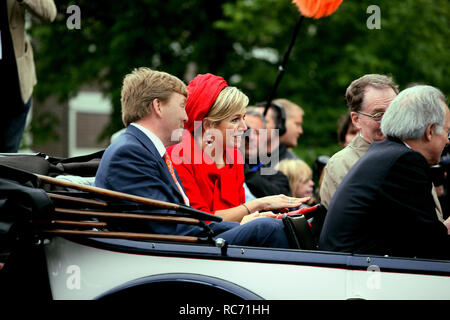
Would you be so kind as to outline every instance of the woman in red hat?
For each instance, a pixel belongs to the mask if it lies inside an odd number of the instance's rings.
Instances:
[[[191,207],[202,211],[221,216],[224,220],[244,223],[261,216],[275,216],[270,210],[297,207],[309,198],[296,198],[283,195],[270,196],[245,202],[243,158],[239,150],[242,135],[247,128],[245,124],[245,109],[248,103],[248,97],[237,88],[228,86],[225,80],[221,77],[210,74],[202,74],[194,78],[187,87],[188,96],[185,108],[189,119],[186,123],[182,139],[179,144],[169,147],[168,151],[187,195]]]

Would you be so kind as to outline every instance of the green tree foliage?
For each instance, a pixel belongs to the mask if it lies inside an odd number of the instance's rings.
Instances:
[[[379,73],[391,75],[401,88],[412,82],[420,82],[437,86],[447,94],[449,88],[449,60],[447,40],[450,36],[449,21],[450,6],[448,1],[407,0],[403,1],[354,1],[344,0],[339,9],[330,17],[319,19],[305,19],[285,71],[277,96],[287,98],[299,104],[305,110],[304,125],[304,135],[300,137],[296,152],[311,163],[316,156],[322,153],[330,155],[339,149],[336,143],[337,118],[347,109],[344,97],[345,90],[352,80],[366,73]],[[270,63],[253,57],[246,60],[242,59],[236,70],[244,70],[240,86],[256,100],[265,99],[276,77],[276,67],[281,61],[289,43],[294,26],[299,18],[299,14],[295,6],[288,6],[285,1],[272,0],[260,1],[240,0],[223,5],[226,18],[215,24],[232,35],[247,56],[257,47],[268,47],[274,49],[278,58],[278,63]],[[367,20],[371,15],[366,8],[375,3],[380,9],[381,29],[368,29]]]
[[[227,37],[224,31],[212,27],[214,21],[222,17],[221,3],[217,1],[197,0],[189,0],[181,2],[176,0],[138,0],[126,1],[86,0],[72,1],[62,0],[57,2],[59,15],[53,24],[35,26],[32,31],[33,38],[38,39],[36,58],[38,64],[39,85],[36,89],[37,98],[42,99],[55,93],[62,101],[75,94],[85,84],[96,84],[112,102],[114,110],[110,127],[104,132],[104,138],[122,127],[120,113],[120,90],[123,77],[135,67],[145,66],[168,72],[182,78],[189,62],[195,62],[198,72],[215,72],[222,74],[227,54],[231,50],[232,40]],[[70,15],[65,12],[71,4],[77,5],[81,12],[81,28],[70,30],[65,24]]]
[[[250,104],[266,100],[277,76],[277,69],[289,44],[293,30],[300,16],[296,7],[288,0],[239,0],[219,1],[197,0],[135,0],[131,1],[81,0],[74,2],[62,0],[58,2],[59,14],[54,24],[33,27],[33,37],[39,39],[36,57],[38,68],[39,84],[36,91],[40,99],[55,93],[63,100],[74,94],[86,83],[96,83],[112,101],[114,108],[111,124],[105,136],[121,128],[120,111],[120,89],[123,76],[135,67],[146,66],[171,73],[184,79],[189,65],[195,65],[197,73],[211,72],[222,76],[232,85],[239,86],[250,98]],[[437,86],[446,94],[449,90],[449,57],[448,52],[450,2],[443,0],[366,1],[344,0],[339,9],[329,17],[317,20],[305,19],[288,62],[285,73],[277,92],[277,96],[292,100],[305,110],[304,132],[295,151],[310,163],[320,154],[330,155],[339,149],[336,136],[337,119],[347,109],[344,97],[345,90],[351,81],[366,73],[390,74],[402,89],[411,82],[419,82]],[[72,3],[81,8],[81,29],[68,30],[66,9]],[[369,29],[366,23],[371,14],[365,11],[372,3],[380,7],[381,29]]]

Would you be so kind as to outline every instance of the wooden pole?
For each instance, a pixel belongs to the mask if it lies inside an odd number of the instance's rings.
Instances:
[[[145,204],[157,207],[175,210],[179,209],[180,205],[166,202],[133,195],[129,194],[106,189],[85,185],[78,184],[67,181],[54,178],[38,174],[35,175],[41,180],[48,183],[65,187],[93,193],[100,195],[117,198],[119,199]]]
[[[81,236],[97,238],[117,238],[137,240],[154,240],[169,241],[186,242],[193,243],[198,242],[199,238],[198,237],[156,234],[135,233],[127,232],[120,232],[98,231],[86,231],[74,230],[55,229],[51,230],[42,230],[43,233],[64,236]]]
[[[55,213],[64,214],[69,214],[83,216],[91,217],[108,218],[114,218],[131,219],[151,221],[158,222],[168,222],[181,223],[193,225],[200,225],[200,220],[192,218],[184,217],[160,216],[140,214],[128,213],[107,212],[97,211],[77,210],[73,209],[59,208],[55,208]]]
[[[104,206],[102,207],[108,206],[108,203],[104,201],[95,200],[69,196],[65,195],[61,195],[52,193],[47,193],[50,198],[53,199],[67,201],[71,201],[71,202],[83,204],[97,206]]]
[[[55,225],[66,226],[78,227],[91,228],[103,228],[107,226],[107,223],[103,222],[89,221],[81,221],[61,220],[52,220],[48,221],[36,221],[35,223],[39,225],[51,226]]]
[[[57,179],[43,175],[35,174],[39,179],[47,183],[92,193],[104,196],[116,198],[123,200],[144,204],[160,208],[168,209],[180,212],[188,213],[199,219],[219,222],[222,221],[222,217],[206,213],[187,206],[166,202],[120,192],[87,185],[76,184],[68,181]]]

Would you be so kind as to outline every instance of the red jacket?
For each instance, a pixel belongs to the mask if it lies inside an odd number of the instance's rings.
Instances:
[[[206,212],[213,214],[218,210],[226,209],[235,207],[245,202],[245,192],[243,186],[245,180],[244,175],[243,157],[240,151],[236,149],[226,149],[227,156],[225,160],[226,165],[220,169],[213,163],[211,158],[198,146],[190,132],[186,130],[180,143],[166,148],[169,154],[190,202],[191,207]]]

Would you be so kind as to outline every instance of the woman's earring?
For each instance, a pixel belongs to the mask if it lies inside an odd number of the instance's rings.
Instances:
[[[211,145],[214,141],[212,137],[208,137],[205,142],[207,145]]]

